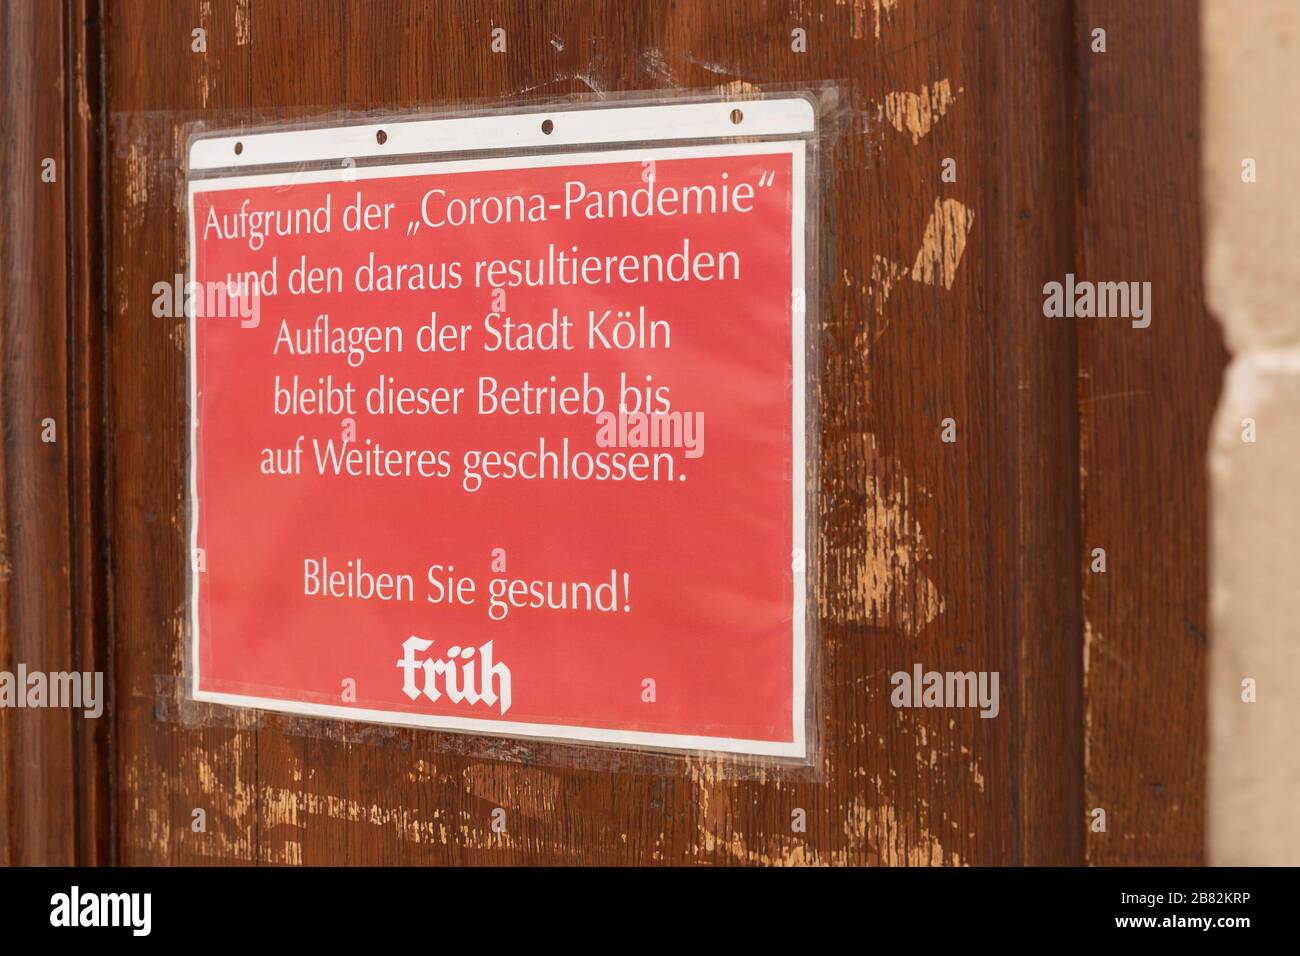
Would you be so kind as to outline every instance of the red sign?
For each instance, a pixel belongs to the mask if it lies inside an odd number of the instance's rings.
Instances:
[[[789,756],[805,755],[804,536],[804,143],[789,141],[519,157],[203,179],[190,182],[192,357],[193,693],[198,699],[298,713],[487,733]]]

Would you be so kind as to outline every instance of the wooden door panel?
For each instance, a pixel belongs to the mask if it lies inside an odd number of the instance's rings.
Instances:
[[[108,550],[108,565],[86,585],[115,674],[111,754],[88,751],[72,763],[104,789],[105,857],[124,863],[753,863],[979,864],[1200,861],[1201,851],[1205,506],[1204,436],[1224,355],[1200,302],[1195,158],[1197,45],[1195,3],[926,2],[343,2],[207,1],[97,4],[91,74],[102,81],[102,247],[80,254],[103,265],[103,342],[84,329],[72,339],[103,364],[88,393],[103,396],[103,530],[89,536]],[[153,285],[184,271],[183,158],[190,123],[212,127],[636,91],[789,89],[830,84],[840,102],[824,145],[820,234],[819,501],[822,536],[814,570],[823,750],[808,772],[771,771],[727,757],[673,758],[236,711],[187,702],[182,687],[186,625],[186,359],[182,321],[152,316]],[[1042,316],[1042,284],[1069,274],[1153,281],[1164,321],[1143,332]],[[889,674],[913,667],[1000,672],[1003,704],[996,720],[968,710],[897,710],[889,704]],[[1109,833],[1088,833],[1088,809],[1108,807]],[[1092,24],[1109,29],[1110,53],[1089,52]],[[1091,548],[1108,548],[1108,575],[1089,574]],[[492,28],[507,30],[507,52],[491,52]],[[1163,36],[1153,60],[1133,38]],[[790,49],[793,29],[807,31],[807,53]],[[807,811],[807,833],[791,832],[794,809]],[[506,833],[490,829],[496,807],[507,809]],[[206,29],[206,53],[191,50],[194,29]],[[206,811],[206,833],[191,829],[195,809]],[[951,417],[958,441],[940,440]]]

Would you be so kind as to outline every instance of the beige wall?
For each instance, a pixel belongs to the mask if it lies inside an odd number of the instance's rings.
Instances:
[[[1211,441],[1211,631],[1208,859],[1214,865],[1300,864],[1300,104],[1300,2],[1296,0],[1202,0],[1204,65],[1204,166],[1207,298],[1233,354]],[[1243,182],[1243,160],[1254,159],[1256,182]],[[1256,682],[1256,702],[1243,702],[1244,679]],[[1254,421],[1255,442],[1246,441],[1246,418]]]

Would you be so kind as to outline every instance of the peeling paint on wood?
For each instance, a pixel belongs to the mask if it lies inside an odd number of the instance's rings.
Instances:
[[[931,86],[922,85],[919,92],[902,91],[887,93],[879,109],[879,116],[896,130],[910,134],[913,144],[918,144],[932,129],[944,115],[964,90],[960,88],[954,94],[949,79],[940,79]]]
[[[974,221],[974,213],[956,199],[937,200],[911,271],[912,280],[929,285],[942,284],[945,289],[951,289]]]

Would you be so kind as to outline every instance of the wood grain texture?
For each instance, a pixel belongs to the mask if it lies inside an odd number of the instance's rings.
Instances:
[[[0,668],[13,674],[21,664],[32,671],[68,671],[74,664],[69,498],[71,450],[80,433],[70,408],[69,291],[65,252],[69,197],[69,150],[63,122],[65,69],[63,9],[59,5],[19,0],[0,6],[0,117],[4,133],[0,147],[0,178],[6,192],[0,226],[0,421],[4,424],[0,452]],[[0,709],[0,862],[35,865],[66,864],[76,861],[78,832],[76,719],[68,709]],[[43,420],[54,419],[57,442],[42,441]],[[42,180],[45,159],[55,160],[55,181]]]
[[[77,735],[77,862],[86,865],[100,865],[111,861],[113,828],[111,768],[116,692],[111,682],[114,671],[108,630],[108,603],[111,589],[107,459],[105,351],[106,304],[104,162],[107,134],[103,104],[102,12],[100,0],[67,0],[65,7],[65,67],[64,114],[68,140],[68,225],[67,234],[70,407],[73,425],[69,496],[73,593],[71,640],[73,665],[79,672],[103,672],[109,702],[102,717],[92,721],[73,719]]]
[[[1152,282],[1153,310],[1150,328],[1134,329],[1125,321],[1079,320],[1079,394],[1082,448],[1082,509],[1087,550],[1106,549],[1107,573],[1090,574],[1086,553],[1082,565],[1087,626],[1087,804],[1107,809],[1108,831],[1088,833],[1089,863],[1196,865],[1204,860],[1207,607],[1207,440],[1226,358],[1218,327],[1207,313],[1203,299],[1199,144],[1199,6],[1191,0],[1151,4],[1088,0],[1080,6],[1080,83],[1079,278]],[[1107,30],[1108,52],[1092,54],[1085,40],[1096,26]]]
[[[733,863],[1004,864],[1199,860],[1200,739],[1160,733],[1159,719],[1199,728],[1200,696],[1172,696],[1201,666],[1182,621],[1203,629],[1203,428],[1222,357],[1206,334],[1159,320],[1200,310],[1195,282],[1195,143],[1183,138],[1195,110],[1194,77],[1196,28],[1154,12],[1119,13],[1105,67],[1087,59],[1084,23],[1100,7],[1026,0],[768,3],[281,2],[107,3],[102,19],[105,97],[88,105],[103,120],[104,200],[95,219],[89,162],[73,193],[74,234],[32,216],[22,228],[55,230],[39,249],[103,228],[108,256],[98,293],[89,272],[5,288],[4,344],[32,356],[42,384],[92,423],[103,394],[104,435],[51,464],[22,440],[39,391],[18,362],[4,361],[4,516],[12,580],[0,583],[6,647],[111,661],[116,705],[107,772],[67,737],[66,716],[51,716],[50,769],[6,785],[7,855],[17,859],[15,814],[63,773],[96,798],[47,808],[82,821],[83,845],[118,863]],[[218,127],[374,110],[424,110],[575,94],[810,86],[834,81],[840,102],[823,156],[820,315],[820,547],[816,566],[823,751],[809,772],[758,770],[729,758],[669,758],[196,707],[184,699],[186,382],[183,322],[152,316],[153,285],[184,271],[183,156],[189,123]],[[1070,272],[1157,282],[1154,327],[1134,333],[1041,317],[1042,284]],[[888,675],[917,663],[938,670],[999,670],[1003,710],[991,721],[970,710],[894,710]],[[20,507],[44,479],[61,491],[34,532]],[[1104,538],[1113,563],[1103,581],[1080,576],[1088,546]],[[1087,836],[1085,810],[1097,798],[1115,807],[1110,837]],[[36,294],[51,295],[48,324],[25,326],[12,317]],[[1,711],[8,758],[33,752],[26,733]],[[27,261],[6,218],[5,279]],[[44,836],[46,859],[69,853],[66,835]],[[97,294],[108,296],[100,340],[89,307]],[[490,52],[490,29],[507,29],[507,53]],[[1085,614],[1094,634],[1084,698]],[[1121,42],[1140,30],[1150,63]],[[507,833],[490,831],[493,808],[507,809]],[[807,30],[808,53],[791,52],[793,28]],[[793,809],[807,810],[808,832],[791,833]],[[958,441],[940,441],[943,419],[954,418]],[[70,598],[68,568],[91,592]],[[191,51],[192,30],[202,27],[208,50]],[[1121,657],[1099,657],[1097,630]],[[206,833],[190,828],[195,809],[206,811]],[[1155,105],[1134,107],[1131,89],[1141,89]],[[955,159],[956,182],[939,176],[947,158]],[[62,554],[62,574],[37,570]]]

